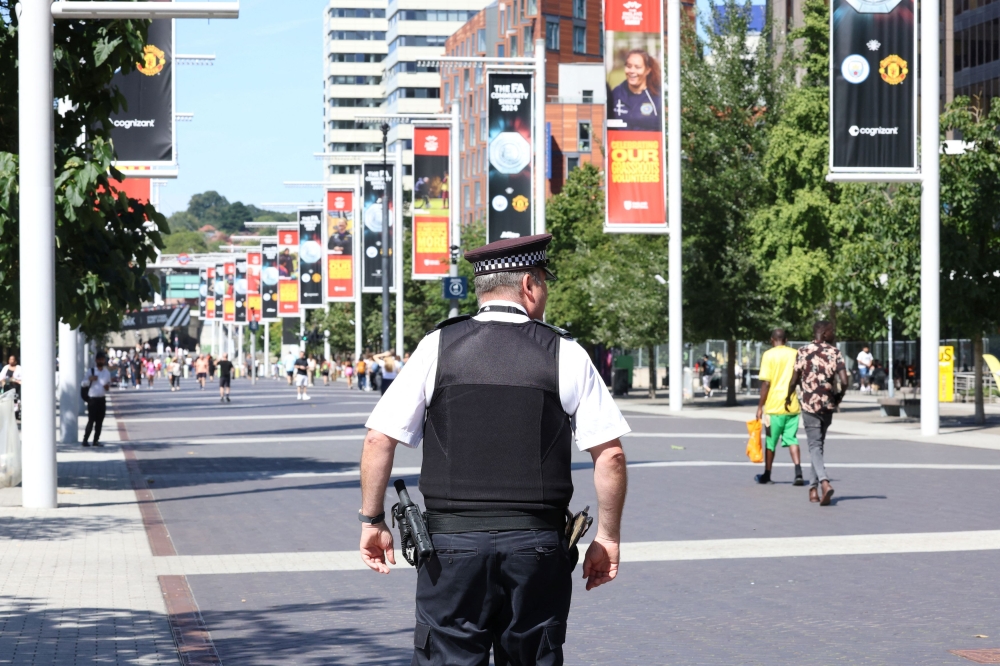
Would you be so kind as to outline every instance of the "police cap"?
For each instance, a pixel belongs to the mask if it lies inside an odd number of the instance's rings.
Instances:
[[[541,234],[500,240],[466,252],[464,256],[466,260],[473,264],[475,276],[504,272],[526,271],[531,268],[542,268],[549,280],[555,280],[556,276],[549,269],[546,249],[552,239],[552,234]]]

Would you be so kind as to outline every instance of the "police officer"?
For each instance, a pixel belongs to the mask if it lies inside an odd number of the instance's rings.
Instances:
[[[492,646],[496,663],[562,665],[575,557],[563,535],[573,488],[571,473],[572,446],[591,453],[599,508],[597,533],[583,560],[587,590],[615,579],[619,561],[619,526],[626,490],[625,458],[619,439],[630,430],[586,352],[563,331],[542,322],[549,279],[555,279],[547,267],[546,249],[550,234],[501,240],[465,254],[474,267],[479,313],[444,321],[422,341],[369,418],[361,463],[362,509],[361,558],[371,569],[386,574],[394,563],[393,536],[384,521],[384,498],[397,444],[424,448],[419,486],[427,507],[426,521],[436,553],[418,564],[413,665],[486,666]]]

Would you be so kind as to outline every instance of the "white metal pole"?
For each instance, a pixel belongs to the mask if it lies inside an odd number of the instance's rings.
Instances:
[[[394,280],[396,284],[395,307],[395,352],[401,358],[404,352],[403,327],[404,305],[404,279],[403,244],[404,236],[402,208],[403,195],[402,191],[403,169],[401,145],[397,141],[396,146],[394,172],[396,176],[393,186],[396,209],[395,215],[396,227],[394,233]]]
[[[360,255],[361,243],[361,235],[358,230],[361,219],[360,212],[362,208],[360,200],[363,192],[362,185],[362,176],[359,171],[356,175],[354,194],[354,215],[355,223],[354,244],[354,274],[355,288],[354,315],[355,337],[354,361],[359,360],[362,352],[362,284],[362,270],[363,262]]]
[[[306,343],[304,339],[305,335],[305,320],[308,313],[304,310],[300,310],[300,316],[299,345],[300,351],[306,351]]]
[[[256,333],[252,331],[250,335],[251,347],[251,357],[250,361],[251,375],[251,382],[255,385],[257,380],[256,365]]]
[[[888,382],[888,393],[889,397],[894,397],[895,392],[894,385],[893,351],[893,319],[890,314],[888,317],[888,351],[887,355],[888,365],[888,373],[889,377]]]
[[[545,61],[546,57],[546,50],[544,38],[535,39],[535,87],[534,146],[535,212],[535,234],[546,233],[546,220],[545,216],[546,198],[545,168],[546,160],[545,131],[546,83]]]
[[[456,192],[456,197],[449,196],[449,213],[451,233],[451,246],[461,248],[461,220],[457,209],[456,202],[459,198],[458,194],[459,188],[453,186],[458,183],[460,170],[458,138],[460,133],[459,126],[459,111],[458,104],[452,104],[451,111],[451,116],[449,164],[449,179],[452,184],[451,191]],[[459,299],[450,298],[449,319],[459,316]],[[449,277],[458,277],[458,264],[459,259],[450,263],[449,270]]]
[[[265,378],[271,377],[271,371],[269,353],[270,346],[269,342],[269,326],[270,322],[265,321],[263,322],[264,330],[263,357],[264,363],[264,374]]]
[[[20,328],[22,373],[26,380],[22,387],[22,505],[31,508],[57,508],[57,485],[55,423],[54,363],[56,346],[55,285],[54,163],[53,106],[53,26],[49,0],[22,0],[18,5],[19,145],[19,258],[22,269],[20,284]]]
[[[240,368],[244,368],[244,342],[243,327],[238,327],[234,325],[234,329],[238,332],[238,364]]]
[[[924,0],[920,4],[921,57],[920,70],[921,94],[921,168],[922,176],[921,213],[921,364],[920,375],[921,397],[921,431],[924,436],[936,435],[939,431],[939,370],[938,361],[940,333],[940,228],[939,113],[939,64],[940,57],[938,3]]]
[[[234,342],[233,338],[234,334],[234,324],[228,324],[227,329],[226,352],[229,356],[230,360],[232,360],[234,355],[235,348],[234,347]]]
[[[65,323],[59,323],[59,376],[60,442],[64,444],[78,444],[79,388],[81,380],[77,361],[78,349],[78,333]]]
[[[682,286],[681,151],[681,76],[680,72],[681,42],[681,0],[668,0],[667,33],[667,114],[668,122],[667,133],[668,221],[670,232],[668,256],[669,269],[669,371],[670,375],[669,402],[670,411],[681,412],[683,405],[683,339]]]

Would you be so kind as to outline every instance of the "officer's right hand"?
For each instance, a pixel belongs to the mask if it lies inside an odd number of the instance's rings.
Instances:
[[[386,563],[395,565],[393,541],[393,535],[384,521],[377,525],[363,524],[361,533],[360,548],[361,558],[368,567],[377,572],[387,574],[391,571]]]
[[[619,562],[619,542],[598,535],[588,548],[583,564],[583,577],[587,579],[586,589],[589,590],[613,580],[617,574]]]

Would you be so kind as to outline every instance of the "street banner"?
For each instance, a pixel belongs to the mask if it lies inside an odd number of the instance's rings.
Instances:
[[[662,7],[660,3],[641,3],[634,0],[605,0],[605,66],[607,87],[605,144],[606,202],[605,232],[646,233],[667,233],[665,135],[664,68]]]
[[[299,267],[300,281],[299,302],[302,309],[322,308],[324,303],[323,266],[324,261],[323,240],[323,209],[303,209],[298,211],[299,253],[300,262]]]
[[[207,273],[208,269],[203,267],[199,269],[199,294],[198,298],[199,312],[198,310],[199,319],[203,321],[207,318],[206,303],[208,290],[207,289]]]
[[[225,267],[223,263],[217,263],[214,270],[213,290],[215,305],[214,312],[217,319],[223,319],[223,300],[226,292]]]
[[[363,164],[363,209],[362,216],[364,228],[363,240],[364,250],[362,276],[362,291],[366,293],[381,293],[382,285],[382,266],[381,255],[382,249],[383,196],[388,196],[389,216],[389,271],[390,291],[395,292],[393,262],[394,234],[396,226],[396,209],[394,205],[394,164],[384,166],[380,163]]]
[[[939,346],[939,402],[954,402],[954,367],[955,351],[953,346]]]
[[[276,242],[261,242],[261,277],[260,283],[262,315],[262,321],[275,321],[279,320],[278,303],[279,270],[277,265],[278,247]]]
[[[355,256],[354,209],[354,190],[326,191],[326,236],[327,240],[326,297],[328,302],[351,302],[355,301],[354,260]]]
[[[446,127],[415,127],[413,142],[413,196],[412,217],[413,223],[412,246],[412,279],[438,279],[449,274],[450,262],[450,213],[449,178],[450,130]]]
[[[532,75],[488,73],[488,116],[489,120],[488,159],[489,163],[488,186],[487,242],[531,235],[533,227],[532,196],[532,114],[533,96]]]
[[[278,313],[280,317],[299,317],[299,234],[298,229],[278,229],[278,245],[277,268],[279,277],[278,282]]]
[[[111,84],[125,97],[126,105],[117,113],[111,115],[111,136],[119,166],[163,166],[175,164],[174,75],[174,32],[172,19],[157,19],[150,22],[141,60],[131,68],[119,70],[113,77]]]
[[[246,256],[236,258],[235,267],[234,293],[235,303],[235,322],[238,324],[245,324],[248,322],[247,315],[247,271],[248,269]]]
[[[830,43],[830,172],[871,173],[912,172],[917,171],[917,28],[913,0],[832,0]]]
[[[186,305],[174,306],[156,307],[128,313],[122,319],[121,330],[133,330],[153,328],[167,328],[188,326],[190,322],[190,306]]]
[[[226,262],[224,265],[224,285],[223,312],[223,321],[230,323],[235,323],[235,287],[236,267],[235,262]]]
[[[259,250],[247,251],[247,295],[260,294],[260,285],[261,263],[262,258]]]
[[[214,280],[215,272],[215,268],[210,266],[205,269],[206,277],[204,289],[205,295],[205,319],[210,320],[215,320],[215,314]]]

